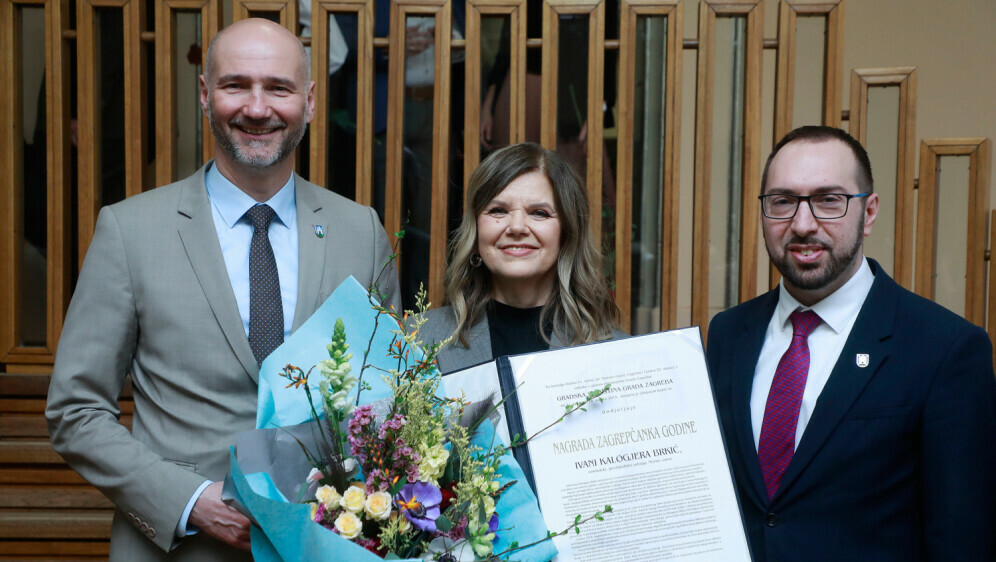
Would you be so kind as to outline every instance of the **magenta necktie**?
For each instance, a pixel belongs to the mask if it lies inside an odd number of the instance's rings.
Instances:
[[[810,356],[807,338],[822,321],[813,310],[793,312],[790,317],[793,327],[793,334],[790,346],[779,361],[766,402],[758,449],[758,456],[769,500],[773,497],[794,454],[796,432],[801,404],[809,371]]]

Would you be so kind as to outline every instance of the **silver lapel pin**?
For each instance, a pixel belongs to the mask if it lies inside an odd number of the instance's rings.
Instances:
[[[868,354],[860,353],[856,355],[856,363],[858,367],[863,368],[867,367],[870,363],[870,358]]]

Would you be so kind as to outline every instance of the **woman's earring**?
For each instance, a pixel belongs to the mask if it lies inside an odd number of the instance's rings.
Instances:
[[[469,262],[471,267],[476,268],[481,266],[483,262],[482,258],[479,254],[475,253],[470,256]]]

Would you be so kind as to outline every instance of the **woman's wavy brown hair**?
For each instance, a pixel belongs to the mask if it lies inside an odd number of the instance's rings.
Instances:
[[[618,311],[601,271],[602,257],[589,230],[590,208],[581,179],[569,164],[557,153],[534,143],[521,143],[500,149],[483,161],[469,180],[462,221],[449,245],[450,260],[446,272],[446,288],[447,300],[455,315],[457,327],[453,335],[466,347],[469,329],[480,321],[491,298],[491,274],[485,266],[471,266],[470,259],[477,251],[477,219],[491,201],[519,176],[536,171],[543,173],[551,184],[557,213],[561,226],[560,251],[558,256],[556,282],[541,314],[540,323],[545,326],[552,318],[555,335],[565,345],[588,343],[610,337]]]

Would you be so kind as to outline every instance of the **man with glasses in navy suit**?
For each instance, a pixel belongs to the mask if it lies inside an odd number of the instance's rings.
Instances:
[[[777,289],[717,315],[710,325],[707,356],[755,561],[840,560],[910,561],[929,560],[996,560],[993,528],[996,523],[996,457],[991,442],[996,432],[996,393],[990,341],[984,331],[949,311],[898,286],[875,261],[862,256],[862,239],[870,234],[879,209],[867,153],[855,139],[840,129],[812,125],[794,130],[776,145],[762,176],[761,222],[768,255],[783,277]]]

